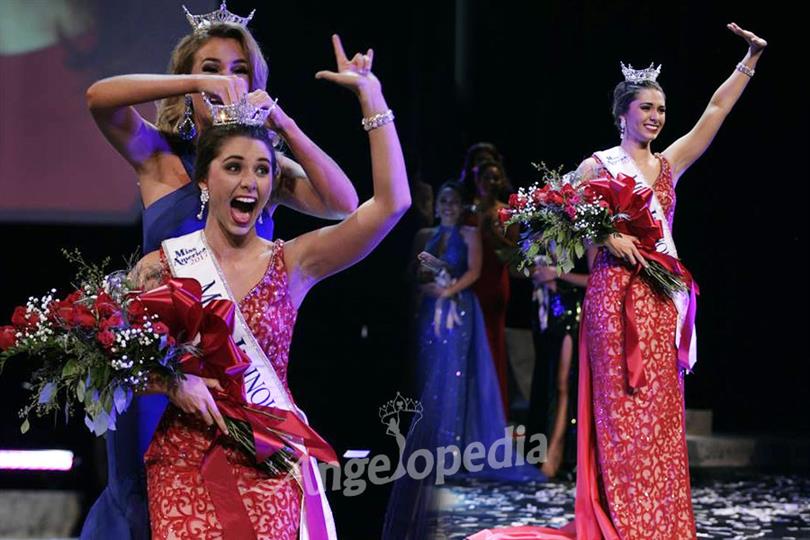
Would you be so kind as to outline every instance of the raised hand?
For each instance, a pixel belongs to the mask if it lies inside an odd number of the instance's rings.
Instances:
[[[323,79],[333,82],[351,90],[359,95],[365,91],[380,87],[380,82],[371,71],[373,59],[373,50],[369,49],[365,54],[356,53],[350,61],[346,55],[339,36],[335,34],[331,37],[337,66],[337,71],[322,70],[317,72],[315,76],[318,79]]]
[[[762,51],[767,45],[767,41],[759,37],[752,32],[743,29],[738,25],[733,22],[727,25],[727,28],[737,35],[743,38],[748,44],[751,55],[754,55]]]

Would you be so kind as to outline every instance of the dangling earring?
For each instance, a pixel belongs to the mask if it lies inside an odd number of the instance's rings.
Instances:
[[[209,200],[209,194],[207,188],[201,188],[200,199],[201,205],[200,210],[196,217],[198,220],[202,220],[206,205]]]
[[[264,210],[263,208],[259,215],[257,220],[259,224],[263,224],[263,218]]]
[[[625,120],[622,118],[620,121],[620,138],[623,139],[625,134]]]
[[[191,96],[187,94],[185,97],[185,108],[182,120],[177,125],[176,130],[178,135],[182,140],[189,141],[195,138],[197,134],[196,127],[193,120],[193,109]]]

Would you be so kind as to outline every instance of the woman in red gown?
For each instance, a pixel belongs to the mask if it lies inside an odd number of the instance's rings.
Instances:
[[[632,237],[618,234],[607,239],[596,254],[587,288],[580,337],[580,357],[578,426],[578,459],[575,521],[562,530],[522,527],[484,531],[472,537],[476,539],[541,539],[574,538],[590,540],[609,539],[696,539],[695,521],[692,506],[684,418],[684,373],[678,363],[678,348],[674,338],[679,321],[675,303],[654,293],[644,281],[630,278],[636,265],[645,263]],[[643,180],[654,192],[670,230],[675,208],[675,186],[686,169],[704,153],[753,75],[756,64],[767,42],[732,23],[728,28],[747,42],[749,51],[714,95],[695,127],[658,155],[649,148],[662,129],[666,118],[665,97],[651,70],[626,70],[624,80],[615,88],[613,114],[621,135],[621,145],[585,160],[579,168],[585,179],[615,176],[617,162],[636,172],[636,182]],[[625,341],[624,300],[628,285],[632,287],[637,328],[645,381],[633,391],[629,390]]]
[[[285,400],[294,405],[287,386],[288,353],[297,310],[309,290],[319,281],[363,259],[393,227],[411,204],[404,162],[393,119],[376,77],[371,73],[372,50],[348,60],[337,36],[332,36],[338,71],[321,71],[315,76],[351,89],[359,99],[369,137],[374,195],[341,223],[308,233],[287,242],[265,240],[256,233],[256,221],[271,195],[273,182],[280,170],[268,131],[262,126],[228,125],[210,127],[200,138],[194,179],[205,192],[209,209],[204,230],[171,241],[182,242],[191,237],[202,243],[194,252],[214,261],[220,279],[238,306],[242,319],[277,377]],[[221,512],[222,494],[206,483],[207,456],[219,434],[228,431],[209,388],[222,389],[218,380],[188,375],[173,388],[165,390],[171,401],[145,456],[152,537],[177,539],[252,538],[295,540],[306,522],[309,539],[332,540],[337,537],[330,517],[317,514],[329,507],[301,505],[303,499],[312,499],[293,475],[272,477],[256,468],[244,454],[225,445],[225,454],[240,497],[241,524],[252,530],[245,536],[228,524],[234,513]],[[186,278],[176,256],[164,253],[165,248],[149,253],[138,263],[133,277],[146,290],[164,281],[170,275]],[[325,525],[314,533],[308,520],[310,512]],[[306,154],[295,155],[305,170],[315,162]]]
[[[507,310],[510,294],[509,267],[502,257],[516,248],[516,242],[518,235],[518,226],[511,227],[504,233],[497,216],[500,209],[507,206],[498,198],[509,184],[502,163],[495,161],[484,161],[473,169],[476,191],[474,225],[478,226],[481,232],[482,246],[482,259],[480,276],[472,287],[477,296],[483,312],[488,340],[499,381],[501,396],[505,417],[509,418],[508,373],[508,365],[505,332]]]

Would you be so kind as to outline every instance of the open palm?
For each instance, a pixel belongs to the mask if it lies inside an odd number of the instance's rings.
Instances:
[[[767,46],[767,41],[759,37],[752,32],[742,29],[738,24],[731,22],[727,26],[732,32],[746,40],[749,46],[752,55],[759,52]]]

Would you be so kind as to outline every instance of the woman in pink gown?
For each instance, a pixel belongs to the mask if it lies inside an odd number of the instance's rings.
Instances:
[[[561,530],[527,527],[489,530],[473,535],[473,539],[542,539],[575,538],[588,540],[657,538],[662,540],[697,538],[692,507],[684,418],[684,373],[678,362],[678,349],[675,339],[678,315],[674,301],[656,294],[643,280],[631,280],[634,266],[645,263],[632,237],[619,234],[607,239],[598,249],[588,283],[581,327],[578,422],[578,459],[575,521]],[[626,70],[625,79],[614,91],[614,117],[622,135],[620,146],[587,158],[579,168],[585,179],[616,176],[616,162],[636,172],[636,177],[652,188],[670,230],[675,208],[675,187],[682,174],[707,148],[750,80],[766,42],[732,23],[728,29],[746,40],[750,50],[716,92],[695,127],[660,154],[652,153],[650,146],[662,129],[666,118],[665,96],[652,70]],[[625,335],[624,303],[628,285],[631,289],[645,382],[636,388],[629,390]]]
[[[225,125],[208,128],[200,138],[194,179],[207,195],[208,215],[204,229],[166,242],[200,242],[195,252],[205,260],[213,260],[221,281],[238,306],[243,321],[280,382],[283,398],[294,406],[287,384],[288,353],[297,311],[307,292],[319,281],[361,260],[384,238],[411,204],[403,157],[393,120],[376,77],[370,71],[373,51],[347,59],[338,36],[332,36],[338,71],[321,71],[315,76],[351,89],[359,99],[370,144],[374,195],[341,223],[308,233],[286,242],[265,240],[256,233],[256,221],[271,195],[273,181],[280,170],[268,131],[262,126]],[[218,380],[188,375],[173,388],[164,390],[171,402],[145,455],[151,530],[153,538],[257,538],[294,540],[306,524],[306,537],[333,540],[336,536],[327,506],[301,504],[312,497],[294,476],[271,476],[255,467],[246,455],[224,442],[224,451],[241,503],[238,511],[246,517],[239,523],[252,530],[246,536],[233,530],[229,514],[221,511],[222,495],[206,483],[207,454],[226,427],[210,389],[222,390]],[[160,284],[170,276],[185,277],[176,250],[167,253],[167,243],[142,258],[132,276],[146,290]],[[313,162],[305,152],[295,156],[306,170]],[[312,530],[310,523],[323,522],[323,529]]]

